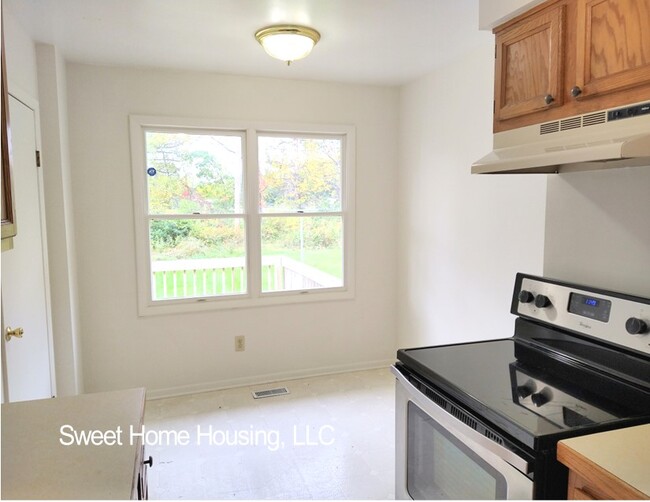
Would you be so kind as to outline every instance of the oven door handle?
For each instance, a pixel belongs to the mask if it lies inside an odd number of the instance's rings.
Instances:
[[[397,368],[391,365],[391,370],[398,382],[418,404],[419,407],[428,414],[443,427],[450,431],[461,436],[489,451],[497,456],[520,471],[526,473],[530,472],[530,464],[515,453],[489,439],[456,418],[437,405],[416,388]]]

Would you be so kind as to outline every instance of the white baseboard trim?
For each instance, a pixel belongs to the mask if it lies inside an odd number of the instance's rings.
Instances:
[[[256,385],[262,385],[280,381],[290,380],[335,374],[382,368],[386,368],[395,363],[394,359],[381,360],[324,367],[283,372],[224,380],[159,389],[147,390],[147,400],[153,400],[192,394],[247,386]]]

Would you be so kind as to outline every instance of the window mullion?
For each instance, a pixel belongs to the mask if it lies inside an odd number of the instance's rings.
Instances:
[[[259,175],[257,137],[257,131],[250,127],[246,132],[245,183],[246,190],[247,238],[248,281],[249,293],[253,298],[259,298],[261,294],[261,244],[259,206]]]

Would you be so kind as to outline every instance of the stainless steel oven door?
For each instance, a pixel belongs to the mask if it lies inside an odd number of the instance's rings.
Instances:
[[[528,468],[527,462],[513,452],[487,438],[446,412],[412,385],[396,368],[391,368],[397,379],[396,392],[396,498],[404,500],[413,499],[463,499],[467,500],[532,499],[534,482],[524,474]]]

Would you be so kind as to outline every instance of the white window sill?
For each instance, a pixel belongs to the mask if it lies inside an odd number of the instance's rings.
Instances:
[[[138,313],[140,317],[186,313],[252,308],[319,302],[350,300],[354,298],[354,293],[351,289],[336,288],[334,289],[276,292],[266,293],[259,297],[254,298],[249,295],[235,295],[224,297],[214,297],[171,300],[151,301],[139,306]]]

